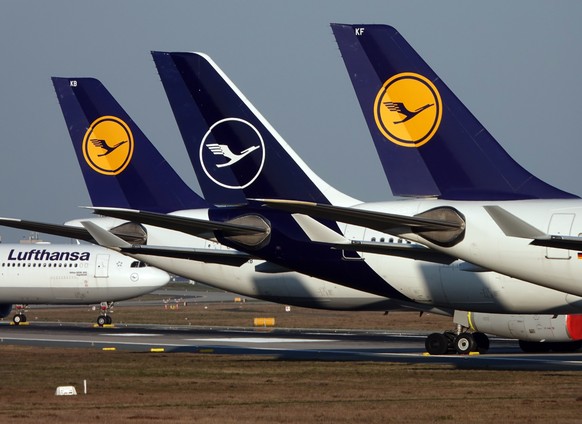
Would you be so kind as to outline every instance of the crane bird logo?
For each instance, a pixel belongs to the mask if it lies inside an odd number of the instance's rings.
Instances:
[[[398,145],[406,147],[419,147],[427,143],[434,136],[440,125],[442,114],[442,101],[439,93],[433,83],[426,78],[416,73],[400,73],[390,78],[383,84],[376,97],[374,105],[374,118],[380,132],[389,140]]]
[[[244,149],[240,154],[234,154],[230,149],[228,145],[222,144],[212,143],[206,144],[206,145],[214,155],[223,156],[228,159],[228,162],[223,163],[215,165],[217,168],[221,168],[233,165],[234,164],[255,150],[261,147],[257,145]]]
[[[265,147],[263,138],[259,130],[248,121],[233,117],[223,119],[216,122],[210,127],[202,139],[199,151],[199,159],[203,170],[207,177],[216,184],[227,189],[244,189],[254,182],[262,170],[265,160]]]
[[[107,141],[102,139],[90,139],[94,146],[102,149],[106,151],[105,152],[96,156],[100,157],[105,156],[111,154],[116,149],[123,144],[128,142],[128,140],[126,140],[119,142],[112,146],[107,145]]]
[[[97,172],[104,175],[116,175],[122,172],[126,168],[130,161],[133,154],[134,144],[134,139],[131,131],[128,125],[122,120],[113,116],[104,116],[97,119],[90,125],[85,134],[83,141],[82,149],[85,160],[90,167]]]

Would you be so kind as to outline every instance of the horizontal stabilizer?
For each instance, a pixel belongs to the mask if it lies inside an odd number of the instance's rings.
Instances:
[[[235,251],[218,251],[215,249],[198,249],[174,247],[167,247],[140,245],[131,245],[110,232],[89,221],[82,221],[82,225],[91,233],[93,237],[101,246],[118,250],[122,253],[147,255],[163,257],[193,260],[201,262],[233,266],[240,266],[254,257],[247,254]]]
[[[188,234],[202,237],[213,231],[221,231],[226,236],[233,236],[261,234],[265,232],[265,228],[256,227],[247,225],[233,224],[203,220],[194,218],[128,209],[110,208],[92,208],[97,214],[141,223],[182,232]]]
[[[428,262],[448,265],[454,262],[457,258],[417,244],[399,243],[369,242],[352,241],[348,244],[340,244],[332,245],[332,248],[340,250],[353,251],[368,253],[372,253],[390,256],[393,256]]]
[[[544,237],[540,237],[533,240],[530,244],[533,245],[554,248],[569,250],[573,250],[582,251],[582,237],[571,236],[551,235],[545,235]]]
[[[277,209],[285,210],[292,213],[300,213],[314,217],[353,224],[364,227],[371,228],[387,233],[394,234],[410,232],[410,229],[415,228],[420,231],[445,231],[457,229],[461,226],[458,223],[431,219],[420,218],[373,211],[308,202],[289,200],[263,199],[254,199],[268,206]],[[398,233],[393,232],[398,229]]]
[[[384,233],[397,235],[415,233],[434,243],[445,246],[450,246],[459,242],[464,236],[465,224],[464,219],[455,209],[446,207],[433,209],[416,216],[406,216],[353,208],[290,200],[260,199],[254,199],[264,205],[294,213],[304,214],[313,217],[331,220],[377,230]]]
[[[227,251],[222,251],[214,249],[197,249],[173,247],[165,247],[138,245],[120,249],[121,253],[134,254],[139,254],[164,257],[168,257],[180,259],[186,259],[201,262],[238,267],[245,263],[251,259],[257,258],[245,253],[231,250]]]
[[[294,214],[293,217],[311,240],[318,243],[327,244],[333,249],[339,250],[361,252],[401,257],[410,259],[443,264],[450,264],[457,259],[447,254],[438,252],[423,246],[417,244],[399,243],[373,242],[350,240],[339,234],[307,215],[299,214]]]
[[[94,239],[86,229],[79,227],[75,227],[59,224],[53,224],[31,221],[9,218],[0,218],[0,225],[7,227],[20,229],[48,234],[92,242],[94,242]]]

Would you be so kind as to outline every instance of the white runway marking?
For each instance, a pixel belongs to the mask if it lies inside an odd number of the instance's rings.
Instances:
[[[211,342],[217,342],[248,343],[300,343],[311,342],[315,343],[320,342],[332,342],[337,340],[306,339],[301,339],[279,338],[236,338],[208,338],[188,339],[184,339],[188,341]]]
[[[102,336],[119,337],[157,337],[161,336],[160,334],[156,334],[136,333],[114,333],[106,334],[108,333],[99,334]]]

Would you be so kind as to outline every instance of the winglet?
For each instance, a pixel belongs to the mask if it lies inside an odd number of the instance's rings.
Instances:
[[[543,232],[512,214],[499,206],[493,205],[488,206],[484,206],[484,208],[504,233],[506,235],[512,237],[534,239],[546,236],[546,233]]]
[[[114,250],[120,250],[125,247],[131,247],[131,244],[125,241],[106,230],[100,227],[94,223],[90,221],[83,221],[81,222],[84,227],[91,235],[96,242],[101,246],[113,249]]]
[[[349,240],[307,215],[301,214],[292,214],[293,217],[309,238],[311,240],[315,242],[320,242],[334,244],[349,244]]]

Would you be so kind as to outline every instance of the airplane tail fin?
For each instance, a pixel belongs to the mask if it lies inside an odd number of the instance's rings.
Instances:
[[[313,173],[216,64],[203,53],[178,53],[152,52],[153,57],[205,197],[210,202],[216,204],[241,204],[252,198],[285,198],[346,205],[358,202],[334,189]]]
[[[498,143],[399,33],[396,29],[386,25],[359,25],[331,24],[332,29],[393,193],[400,196],[431,196],[454,200],[489,200],[543,198],[570,198],[575,196],[560,190],[540,180],[521,167]]]
[[[91,78],[62,78],[54,77],[52,80],[93,205],[136,209],[159,212],[167,212],[184,209],[206,208],[208,203],[189,188],[107,90],[98,80]]]

